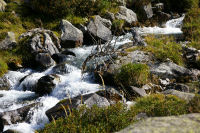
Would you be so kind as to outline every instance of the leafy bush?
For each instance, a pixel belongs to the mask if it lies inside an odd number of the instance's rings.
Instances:
[[[119,103],[106,108],[100,108],[96,106],[94,106],[90,109],[83,107],[81,107],[81,109],[72,111],[71,115],[70,115],[63,119],[64,118],[59,119],[54,122],[47,124],[43,130],[39,131],[39,133],[75,133],[77,132],[82,133],[80,132],[87,133],[106,133],[118,131],[126,127],[134,121],[133,118],[133,113],[130,112],[123,104]]]
[[[188,104],[188,108],[190,113],[200,113],[200,95],[196,95]]]
[[[149,68],[146,64],[134,64],[130,63],[125,65],[124,65],[120,68],[120,72],[116,74],[115,78],[115,82],[118,84],[122,84],[124,86],[141,86],[147,83],[149,79],[149,73],[150,75]]]
[[[165,96],[165,95],[158,94],[154,94],[146,97],[140,98],[136,100],[136,104],[133,106],[133,110],[134,110],[136,114],[141,113],[145,113],[149,116],[166,116],[175,115],[179,115],[187,113],[187,106],[186,101],[182,100],[175,96],[169,95]]]
[[[151,36],[152,37],[146,37],[146,41],[148,45],[147,47],[143,47],[142,49],[149,52],[153,53],[156,59],[160,61],[166,61],[167,58],[171,59],[173,62],[178,64],[179,65],[183,65],[182,50],[182,49],[181,45],[176,43],[172,38],[164,37],[163,37],[159,39],[156,38]]]

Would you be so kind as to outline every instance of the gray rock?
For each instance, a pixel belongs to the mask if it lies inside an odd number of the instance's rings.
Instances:
[[[52,71],[56,74],[58,74],[62,75],[70,73],[72,71],[70,67],[66,64],[64,63],[60,63],[62,64],[59,64],[54,67],[53,67]]]
[[[147,44],[144,40],[139,34],[137,30],[134,28],[132,28],[131,31],[131,33],[133,37],[133,46],[147,46]]]
[[[112,39],[112,34],[110,29],[109,28],[108,23],[103,22],[106,20],[102,19],[98,14],[97,16],[95,16],[92,18],[87,26],[88,32],[94,36],[94,37],[103,41],[108,41]]]
[[[168,85],[167,84],[166,89],[172,89],[184,92],[190,92],[190,89],[187,85],[179,83],[173,83]]]
[[[0,12],[4,11],[6,6],[7,6],[6,2],[4,0],[0,0]]]
[[[61,117],[66,117],[66,112],[64,110],[63,106],[65,107],[68,112],[70,107],[71,111],[73,109],[77,109],[82,105],[86,105],[86,107],[90,108],[94,105],[97,105],[99,107],[106,107],[113,103],[116,99],[117,98],[119,98],[119,100],[122,100],[122,96],[121,96],[117,93],[107,92],[103,91],[99,91],[99,92],[83,95],[80,95],[76,97],[70,99],[66,99],[61,101],[56,105],[52,108],[47,111],[46,110],[46,115],[47,115],[50,121],[52,121],[52,116],[55,119],[57,119]]]
[[[141,7],[143,14],[143,16],[147,19],[154,17],[153,16],[153,12],[151,3],[150,3],[146,5],[144,5]]]
[[[50,75],[44,76],[38,80],[38,82],[34,91],[39,95],[41,96],[46,94],[50,94],[56,86],[59,81],[60,83],[60,77],[58,75],[52,74]]]
[[[49,54],[50,53],[38,53],[35,58],[36,62],[40,63],[38,64],[43,68],[48,68],[54,65],[56,63],[54,61]]]
[[[186,46],[183,46],[184,54],[185,60],[186,58],[186,62],[188,66],[188,67],[192,67],[195,68],[200,69],[199,61],[200,55],[200,50],[198,50],[194,48]]]
[[[163,79],[167,78],[172,79],[174,78],[178,80],[178,79],[186,77],[190,79],[196,79],[196,78],[192,72],[188,69],[181,66],[179,66],[176,64],[170,61],[166,62],[160,63],[159,64],[155,64],[150,67],[150,72],[153,74],[157,75],[161,78]]]
[[[5,50],[12,49],[15,45],[16,47],[17,42],[16,44],[15,35],[13,32],[7,32],[7,34],[6,38],[2,41],[0,43],[0,50]]]
[[[38,28],[31,30],[23,34],[19,37],[19,39],[26,38],[29,40],[25,42],[27,43],[23,45],[27,46],[26,47],[27,53],[28,51],[31,55],[34,63],[32,63],[33,65],[38,63],[39,62],[40,67],[49,67],[53,65],[54,64],[53,61],[50,56],[51,56],[54,54],[59,53],[60,48],[61,50],[60,42],[58,38],[52,31]]]
[[[107,19],[111,20],[111,21],[115,20],[115,14],[110,12],[107,12],[105,15]]]
[[[29,40],[27,45],[29,45],[31,49],[30,50],[31,53],[50,53],[48,54],[52,55],[56,53],[59,53],[60,48],[61,48],[59,39],[58,38],[52,31],[38,28],[32,30],[30,30],[27,32],[22,34],[19,38],[20,39],[28,37],[31,39]]]
[[[146,91],[142,88],[138,88],[133,86],[131,86],[132,91],[133,91],[137,94],[135,95],[143,96],[141,97],[147,96],[147,95]]]
[[[130,9],[127,8],[123,6],[119,6],[119,11],[115,16],[116,19],[120,20],[124,20],[126,23],[131,24],[134,22],[137,22],[137,17],[136,13],[135,13]]]
[[[188,133],[190,132],[195,133],[199,133],[200,131],[200,124],[199,120],[200,118],[200,114],[190,114],[186,115],[178,116],[158,117],[154,117],[145,119],[135,123],[128,127],[118,132],[119,133]]]
[[[62,20],[61,23],[61,33],[62,31],[61,38],[61,43],[63,48],[73,48],[78,46],[82,46],[83,40],[83,32],[74,26],[69,22],[66,20]]]
[[[10,84],[8,80],[5,76],[4,76],[0,78],[0,90],[9,90],[10,88]]]
[[[25,122],[23,121],[29,122],[30,118],[31,110],[32,109],[39,106],[41,104],[37,103],[33,103],[33,104],[28,105],[18,109],[14,110],[1,113],[0,114],[0,120],[1,118],[3,122],[3,125],[17,124],[19,122]],[[1,120],[0,121],[1,124]]]
[[[169,95],[174,95],[180,98],[181,99],[186,100],[188,102],[194,98],[195,96],[196,95],[192,93],[188,93],[175,90],[171,89],[169,90],[165,90],[167,91],[161,92],[166,95],[167,95],[171,94]]]
[[[132,63],[146,63],[152,60],[149,54],[150,53],[147,53],[143,51],[136,50],[136,51],[131,52],[130,54],[132,57]]]

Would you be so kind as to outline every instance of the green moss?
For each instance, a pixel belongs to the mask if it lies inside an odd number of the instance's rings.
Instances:
[[[176,43],[172,38],[164,37],[158,39],[154,37],[146,37],[146,41],[148,45],[147,47],[143,47],[142,50],[153,53],[156,59],[162,62],[167,60],[166,59],[168,58],[179,65],[184,65],[182,54],[182,49],[181,45]]]
[[[56,121],[46,125],[44,129],[37,132],[42,133],[73,133],[77,132],[90,133],[102,133],[115,132],[120,130],[126,127],[134,121],[133,113],[130,112],[132,111],[127,110],[125,106],[123,104],[119,103],[115,105],[110,105],[112,106],[104,108],[100,108],[96,106],[94,106],[90,109],[84,107],[80,107],[82,108],[78,110],[73,110],[71,115],[67,116],[66,118],[62,118],[57,120]]]
[[[186,101],[182,100],[175,96],[169,95],[165,96],[165,95],[158,94],[154,94],[146,97],[140,98],[136,100],[136,104],[133,106],[133,110],[134,110],[136,114],[141,113],[145,113],[149,116],[166,116],[175,115],[179,115],[187,113],[187,106]]]
[[[147,83],[148,83],[149,79],[149,67],[145,64],[130,64],[132,63],[124,65],[120,68],[119,72],[120,70],[120,72],[115,75],[115,82],[120,85],[120,84],[124,86],[141,86]]]

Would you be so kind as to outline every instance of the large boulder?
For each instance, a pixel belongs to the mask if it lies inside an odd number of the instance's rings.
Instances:
[[[87,26],[88,34],[89,34],[88,36],[84,37],[84,40],[86,44],[88,40],[89,41],[91,42],[92,38],[93,37],[89,36],[91,34],[95,39],[99,40],[99,39],[103,41],[104,42],[110,41],[112,38],[112,33],[110,29],[109,30],[111,22],[102,18],[98,15],[94,16],[90,19],[90,21]]]
[[[120,20],[124,20],[126,23],[131,25],[133,22],[137,22],[138,21],[137,18],[136,12],[135,14],[131,9],[129,9],[123,6],[119,6],[119,11],[115,16],[116,19]]]
[[[83,32],[74,26],[69,22],[66,20],[62,20],[61,23],[61,33],[62,31],[61,38],[61,44],[63,48],[73,48],[79,46],[81,46],[83,42]]]
[[[0,43],[0,50],[6,50],[11,49],[16,46],[17,42],[16,44],[15,35],[13,32],[7,32],[7,34],[6,38],[2,41]]]
[[[194,80],[198,78],[188,69],[178,65],[170,61],[168,61],[166,62],[160,63],[152,65],[150,68],[151,75],[152,74],[157,75],[161,78],[164,79],[169,78],[169,79],[186,80]]]
[[[86,107],[90,108],[94,105],[97,105],[99,107],[105,107],[109,106],[109,105],[117,102],[123,100],[123,98],[118,92],[114,91],[100,91],[98,92],[84,95],[80,95],[78,96],[73,98],[67,99],[61,101],[56,105],[52,108],[47,111],[46,110],[46,115],[47,115],[50,121],[52,121],[52,118],[57,119],[61,117],[65,117],[67,115],[65,111],[65,108],[68,112],[70,108],[71,109],[78,109],[81,105],[85,105]]]
[[[37,94],[41,96],[46,94],[50,94],[56,86],[59,81],[60,83],[60,77],[58,75],[52,74],[51,75],[47,75],[42,77],[39,79],[37,85],[36,83],[36,88],[34,90]]]
[[[200,118],[200,114],[187,114],[189,115],[176,116],[160,117],[156,117],[148,118],[144,120],[139,121],[134,124],[118,132],[119,133],[157,133],[190,133],[188,132],[195,133],[199,133],[200,131],[200,124],[199,120]]]
[[[34,29],[22,34],[19,38],[19,39],[23,39],[26,40],[22,42],[25,44],[20,44],[24,46],[24,49],[21,50],[26,50],[26,54],[27,53],[31,54],[26,56],[30,56],[34,63],[31,63],[34,65],[35,62],[41,66],[39,67],[49,67],[53,65],[53,62],[50,56],[51,56],[54,54],[59,53],[60,48],[61,50],[60,42],[58,38],[52,31],[38,28]]]
[[[40,106],[40,103],[35,103],[28,105],[18,109],[10,111],[0,113],[0,125],[1,127],[1,123],[3,120],[3,125],[17,124],[19,122],[25,122],[23,121],[29,122],[31,118],[29,114],[31,110],[32,109],[36,107]]]
[[[4,0],[0,0],[0,12],[4,11],[7,4],[6,3]]]

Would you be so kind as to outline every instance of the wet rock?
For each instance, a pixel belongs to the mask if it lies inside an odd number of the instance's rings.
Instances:
[[[137,18],[136,12],[135,14],[131,9],[129,9],[124,6],[119,6],[119,11],[115,16],[116,19],[120,20],[124,20],[127,24],[131,25],[133,22],[137,22],[138,21]]]
[[[168,85],[167,84],[166,89],[172,89],[184,92],[190,92],[190,89],[187,85],[179,83],[173,83]]]
[[[94,105],[97,105],[99,107],[105,107],[110,105],[114,101],[118,100],[122,100],[122,96],[121,96],[117,93],[109,93],[104,91],[100,91],[96,93],[87,94],[82,96],[80,95],[76,97],[70,99],[66,99],[61,101],[55,106],[47,111],[46,110],[46,115],[47,115],[50,121],[52,121],[52,116],[55,119],[57,119],[61,117],[65,117],[66,115],[65,111],[64,110],[63,106],[69,111],[68,109],[70,108],[71,110],[73,109],[77,109],[82,105],[86,105],[86,107],[90,108]]]
[[[27,48],[24,49],[28,50],[25,52],[30,53],[31,59],[29,61],[26,65],[30,65],[29,64],[34,66],[35,65],[40,67],[44,67],[44,66],[48,67],[52,65],[53,65],[52,60],[50,56],[51,56],[54,54],[59,53],[60,48],[61,48],[59,39],[58,38],[52,31],[38,28],[31,30],[23,34],[18,38],[21,39],[23,38],[27,40],[28,41],[25,41],[23,45]],[[39,65],[37,64],[38,58],[39,57],[41,57],[39,61],[40,63]],[[45,62],[42,61],[46,60],[45,61]],[[48,64],[45,64],[46,63]],[[39,66],[40,65],[42,66]]]
[[[36,62],[40,64],[39,65],[43,68],[48,68],[54,65],[56,63],[54,61],[49,54],[50,53],[38,53],[35,58]]]
[[[50,74],[52,75],[48,75],[44,76],[38,80],[38,82],[34,91],[39,95],[41,96],[46,94],[50,94],[56,86],[57,83],[60,82],[60,78],[59,76],[55,74]]]
[[[0,78],[0,90],[9,90],[10,88],[10,84],[8,80],[5,76],[4,76]]]
[[[3,123],[3,125],[17,124],[19,122],[24,122],[24,121],[28,122],[30,119],[30,115],[29,115],[31,112],[30,113],[31,109],[32,109],[40,105],[39,103],[35,103],[28,105],[18,109],[14,110],[1,113],[0,114],[0,118],[2,119]]]
[[[66,20],[62,20],[61,23],[61,33],[62,31],[61,38],[61,44],[63,48],[72,48],[77,47],[82,45],[83,41],[83,32],[74,26],[69,22]]]
[[[54,61],[58,64],[63,63],[66,61],[69,56],[63,54],[57,53],[59,54],[55,54],[51,56]]]
[[[199,120],[200,118],[200,114],[189,114],[185,115],[177,116],[159,117],[155,117],[149,118],[139,121],[124,129],[118,132],[119,133],[147,133],[148,130],[148,133],[156,133],[154,132],[163,133],[184,133],[192,132],[196,133],[200,132],[200,124]]]
[[[163,79],[167,78],[171,79],[184,80],[189,80],[193,79],[194,80],[198,78],[188,69],[181,66],[179,66],[176,64],[170,61],[168,61],[166,62],[160,63],[152,65],[150,68],[151,75],[152,74],[157,75],[161,78]]]
[[[7,6],[6,2],[4,0],[0,0],[0,12],[4,11],[6,6]]]
[[[180,98],[189,102],[191,100],[195,97],[195,94],[192,93],[188,93],[175,90],[171,89],[169,90],[165,90],[167,91],[161,92],[166,95],[167,95],[171,94],[169,95],[174,95]]]
[[[64,63],[60,63],[62,64],[59,64],[54,67],[53,67],[52,71],[56,74],[58,74],[62,75],[70,73],[72,71],[70,67],[66,64]]]
[[[0,43],[0,50],[7,50],[11,49],[16,46],[17,42],[16,44],[15,35],[13,32],[7,32],[7,34],[6,38],[2,41]]]
[[[147,44],[144,40],[139,34],[137,30],[134,28],[132,28],[131,31],[131,33],[133,37],[133,46],[147,46]]]
[[[102,18],[98,15],[97,15],[92,18],[87,26],[88,32],[98,40],[100,39],[101,40],[104,42],[108,41],[112,39],[112,34],[109,26],[108,23],[112,23],[108,21],[107,20],[105,24],[105,19]],[[89,41],[91,42],[92,39],[91,36],[87,35],[89,36],[84,37],[86,36],[83,37],[87,40],[84,42],[88,43],[86,42]]]
[[[172,16],[170,14],[160,11],[159,11],[155,13],[155,17],[154,17],[158,22],[161,26],[165,25],[167,21],[171,19]]]

